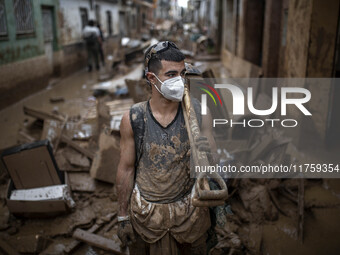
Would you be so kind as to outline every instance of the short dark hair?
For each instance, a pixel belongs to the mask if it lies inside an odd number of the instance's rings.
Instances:
[[[153,72],[157,75],[162,67],[161,60],[171,61],[176,62],[180,62],[184,60],[185,59],[185,55],[178,49],[171,47],[168,48],[168,49],[152,55],[148,63],[148,71]],[[145,52],[145,59],[148,54],[152,47],[148,47],[150,48]]]
[[[89,26],[94,26],[95,23],[94,20],[89,20],[88,23]]]

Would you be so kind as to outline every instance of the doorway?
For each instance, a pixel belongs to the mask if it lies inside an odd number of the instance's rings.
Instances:
[[[48,64],[52,74],[53,70],[53,55],[54,49],[53,51],[54,37],[54,33],[53,12],[53,8],[46,7],[42,7],[42,14],[43,34],[45,54],[47,58]]]
[[[123,37],[128,36],[126,23],[125,12],[119,12],[119,29],[121,37]]]

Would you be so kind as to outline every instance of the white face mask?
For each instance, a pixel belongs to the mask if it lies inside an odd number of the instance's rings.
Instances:
[[[163,82],[153,73],[157,79],[161,84],[161,88],[160,89],[154,84],[155,87],[158,91],[161,94],[167,99],[171,100],[172,101],[178,102],[182,101],[183,96],[184,92],[184,80],[181,76],[177,76],[173,78],[168,79]]]

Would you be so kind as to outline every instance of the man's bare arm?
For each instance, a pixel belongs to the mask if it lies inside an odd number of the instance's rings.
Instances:
[[[118,203],[119,207],[118,216],[128,216],[128,206],[129,200],[133,189],[134,183],[135,165],[135,145],[133,131],[130,123],[129,116],[129,112],[126,112],[123,117],[121,122],[120,129],[121,138],[120,143],[120,150],[121,148],[120,157],[120,161],[118,167],[116,180],[118,197]]]

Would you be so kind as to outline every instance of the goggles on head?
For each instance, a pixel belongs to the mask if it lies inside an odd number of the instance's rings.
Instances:
[[[168,49],[171,47],[177,49],[179,49],[178,48],[175,43],[174,43],[170,41],[163,41],[161,42],[156,43],[158,44],[153,45],[147,54],[145,58],[145,73],[149,72],[148,71],[148,66],[149,62],[153,55],[159,53]]]

